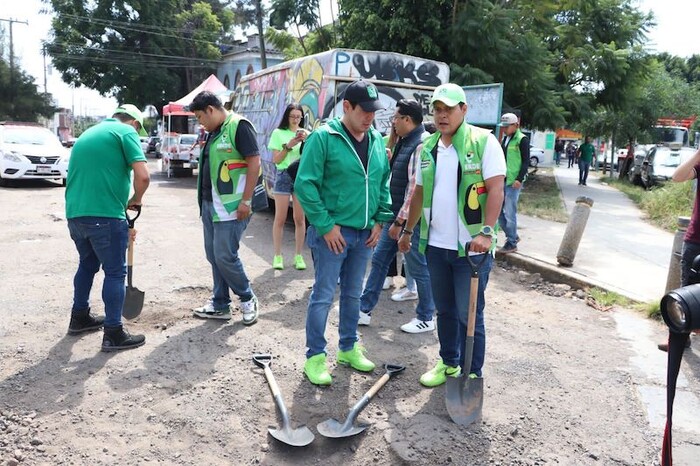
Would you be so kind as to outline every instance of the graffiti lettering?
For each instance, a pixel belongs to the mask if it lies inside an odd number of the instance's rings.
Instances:
[[[437,86],[442,84],[441,80],[439,76],[440,70],[438,64],[431,62],[424,62],[416,70],[416,63],[412,60],[407,60],[404,64],[403,60],[390,56],[376,55],[373,59],[362,54],[354,54],[352,58],[352,63],[362,77],[367,79],[372,78],[388,81],[404,82],[409,81],[414,84],[433,86]]]

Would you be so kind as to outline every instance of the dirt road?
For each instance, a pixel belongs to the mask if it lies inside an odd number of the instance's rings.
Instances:
[[[259,323],[244,328],[238,312],[230,324],[192,318],[190,308],[203,304],[210,294],[210,270],[204,254],[193,179],[165,179],[155,174],[138,227],[133,284],[146,293],[145,310],[139,319],[126,325],[132,331],[147,334],[146,346],[117,354],[100,353],[101,332],[75,337],[66,336],[77,255],[67,232],[62,188],[43,183],[1,189],[0,268],[0,464],[93,465],[179,464],[186,465],[396,464],[521,465],[555,464],[654,465],[661,442],[661,429],[651,423],[637,387],[642,377],[634,365],[634,342],[619,332],[620,320],[586,305],[581,293],[541,283],[537,277],[495,265],[487,293],[487,352],[483,422],[465,429],[454,425],[446,414],[443,389],[422,389],[417,377],[436,362],[438,348],[436,334],[408,335],[398,329],[412,317],[412,305],[393,303],[385,292],[369,328],[360,329],[369,357],[378,363],[397,362],[408,368],[387,385],[359,417],[372,426],[354,439],[334,440],[318,436],[309,447],[297,449],[280,444],[267,435],[267,427],[279,424],[262,371],[254,366],[250,356],[258,351],[274,354],[273,371],[283,391],[294,424],[314,426],[329,417],[344,418],[350,406],[375,382],[382,371],[367,376],[333,364],[334,384],[328,388],[316,388],[303,378],[305,313],[313,271],[271,270],[271,213],[256,214],[247,231],[241,254],[262,306]],[[337,351],[337,315],[331,314],[327,332],[331,361]],[[663,338],[663,326],[643,321],[650,340]],[[93,289],[92,308],[101,314],[100,280]],[[699,386],[700,369],[687,373],[689,386]],[[286,231],[286,257],[292,257],[292,226]],[[615,310],[636,323],[643,320],[627,311]]]

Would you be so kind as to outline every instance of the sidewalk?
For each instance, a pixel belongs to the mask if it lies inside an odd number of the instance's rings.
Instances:
[[[651,225],[643,219],[643,214],[626,195],[602,183],[599,177],[600,172],[591,172],[587,181],[588,186],[578,186],[578,168],[554,167],[554,173],[568,212],[572,212],[577,197],[584,196],[593,199],[594,203],[572,267],[562,267],[558,265],[556,256],[567,225],[518,214],[518,229],[521,239],[516,253],[498,256],[514,264],[539,273],[550,279],[578,286],[594,286],[621,294],[637,301],[658,301],[664,294],[673,243],[674,235]],[[499,246],[505,243],[504,235],[499,233]]]

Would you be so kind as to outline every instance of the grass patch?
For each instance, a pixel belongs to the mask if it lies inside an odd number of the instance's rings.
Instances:
[[[651,223],[670,232],[675,232],[677,225],[677,217],[682,216],[690,216],[692,211],[694,196],[694,183],[690,182],[680,183],[668,182],[662,186],[655,187],[650,190],[645,190],[641,187],[632,185],[625,180],[606,179],[609,184],[627,195],[647,216]]]
[[[652,301],[650,302],[636,304],[633,308],[641,312],[649,318],[660,320],[662,319],[660,311],[660,301]]]
[[[568,222],[568,214],[564,206],[558,185],[557,184],[552,169],[540,169],[530,174],[521,193],[518,206],[518,213],[543,219],[553,221],[564,223]]]
[[[608,307],[616,305],[622,307],[626,307],[630,306],[631,302],[628,298],[614,292],[607,291],[594,287],[589,290],[589,296],[593,299],[599,304],[604,307]]]

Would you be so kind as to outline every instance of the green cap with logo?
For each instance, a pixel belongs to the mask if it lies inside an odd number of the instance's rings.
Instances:
[[[130,104],[121,104],[112,114],[124,113],[130,116],[140,124],[140,127],[138,131],[139,135],[144,137],[148,135],[144,128],[143,123],[143,115],[141,111],[134,105]]]
[[[438,86],[435,90],[431,99],[431,105],[438,101],[442,102],[449,107],[454,107],[462,103],[466,103],[466,96],[464,90],[456,84],[451,83],[447,83]]]

